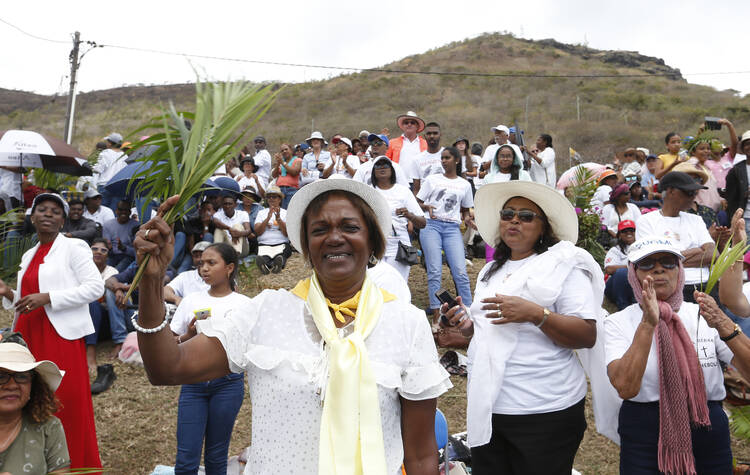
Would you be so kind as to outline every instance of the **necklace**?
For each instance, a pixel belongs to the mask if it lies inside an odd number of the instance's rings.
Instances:
[[[14,439],[17,434],[21,424],[22,418],[21,416],[16,423],[14,427],[6,438],[0,446],[0,451],[4,451],[8,448],[10,440],[14,440]]]

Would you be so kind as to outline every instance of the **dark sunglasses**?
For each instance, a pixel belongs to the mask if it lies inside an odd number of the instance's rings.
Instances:
[[[674,269],[678,264],[678,258],[673,255],[665,256],[658,259],[654,258],[646,258],[639,261],[634,265],[638,269],[646,271],[652,270],[655,266],[657,262],[665,269]]]
[[[541,216],[534,212],[529,210],[522,210],[518,211],[511,209],[504,209],[500,211],[501,220],[506,221],[512,221],[515,217],[517,215],[520,221],[528,223],[532,222],[534,218],[542,219]]]
[[[30,382],[34,373],[27,371],[25,372],[18,372],[14,373],[0,372],[0,385],[4,385],[9,381],[12,376],[16,383],[22,384]]]
[[[419,123],[415,120],[404,120],[401,122],[405,125],[414,124],[412,125],[416,125]]]
[[[375,140],[369,143],[371,144],[371,145],[376,147],[381,146],[385,144],[385,142],[381,140]]]
[[[373,167],[376,168],[389,168],[391,165],[385,160],[380,160],[374,164]]]

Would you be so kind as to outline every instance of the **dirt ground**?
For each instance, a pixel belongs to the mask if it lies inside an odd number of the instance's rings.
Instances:
[[[108,357],[112,342],[104,342],[97,347],[99,363],[113,362],[118,379],[110,390],[93,398],[100,451],[105,468],[111,474],[149,474],[157,464],[173,465],[176,446],[175,435],[179,387],[154,387],[149,384],[142,367],[123,364]],[[575,468],[584,474],[614,474],[618,472],[618,446],[596,433],[589,402],[587,409],[588,428],[576,457]],[[263,288],[290,288],[301,278],[309,274],[309,269],[304,265],[300,256],[295,253],[290,259],[287,267],[281,274],[262,276],[255,268],[243,273],[241,291],[253,296]],[[451,378],[454,387],[439,399],[438,406],[446,414],[451,434],[465,430],[466,400],[466,379],[455,376]],[[229,455],[237,454],[250,443],[251,402],[247,393],[235,426]],[[414,304],[423,309],[427,303],[427,283],[424,268],[413,266],[409,282]],[[736,457],[743,460],[750,459],[750,444],[733,440],[733,449]],[[476,258],[468,269],[473,290],[477,274],[483,265],[484,261]],[[443,286],[455,294],[455,290],[446,266],[443,277]],[[11,314],[4,311],[0,315],[0,326],[10,325]]]

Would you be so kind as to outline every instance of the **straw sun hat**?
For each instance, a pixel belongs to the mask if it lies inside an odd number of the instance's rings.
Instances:
[[[16,338],[14,333],[3,333],[3,340],[11,339],[15,337],[19,343],[7,341],[0,341],[0,368],[15,372],[36,371],[53,392],[58,388],[62,379],[64,372],[59,369],[56,364],[49,360],[36,361],[34,357],[25,345],[25,342],[18,336]]]
[[[578,238],[578,221],[575,209],[565,197],[554,189],[544,184],[526,181],[512,181],[499,183],[486,184],[477,191],[475,199],[475,221],[479,232],[485,242],[491,246],[497,245],[499,237],[500,212],[507,201],[514,197],[526,198],[536,204],[545,214],[550,224],[552,232],[559,240],[564,240],[576,243]]]
[[[310,203],[318,196],[326,192],[336,190],[348,192],[360,197],[374,212],[383,235],[387,236],[391,229],[391,210],[385,198],[374,188],[363,183],[342,177],[337,180],[338,174],[327,179],[314,182],[306,185],[298,190],[290,201],[287,211],[287,233],[292,245],[300,252],[304,252],[301,245],[302,219]]]

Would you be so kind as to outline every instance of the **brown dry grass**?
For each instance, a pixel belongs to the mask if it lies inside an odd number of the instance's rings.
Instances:
[[[142,368],[113,361],[118,378],[111,390],[93,398],[100,451],[104,465],[113,474],[148,474],[156,464],[173,465],[176,446],[175,435],[179,387],[154,387],[149,384]],[[596,432],[589,399],[586,410],[588,428],[576,457],[575,468],[585,474],[613,474],[618,472],[619,459],[617,446]],[[302,263],[300,255],[295,253],[291,258],[286,269],[279,275],[262,276],[254,269],[243,274],[242,292],[253,296],[264,288],[289,288],[310,271]],[[451,433],[465,431],[466,401],[466,379],[453,376],[452,381],[454,387],[439,398],[438,405],[446,415]],[[251,402],[247,393],[233,432],[230,454],[236,454],[250,443]],[[427,283],[424,269],[414,265],[409,282],[414,304],[423,309],[427,302]],[[750,443],[733,439],[733,451],[738,459],[750,459]],[[99,363],[110,360],[107,356],[111,348],[111,341],[98,345]],[[483,265],[483,260],[475,259],[473,267],[468,268],[473,289],[476,281],[476,275]],[[449,273],[444,266],[443,285],[455,293]],[[10,314],[4,311],[0,315],[0,326],[10,325]]]

